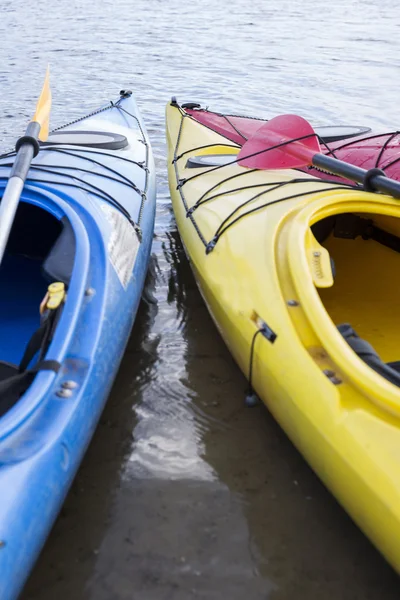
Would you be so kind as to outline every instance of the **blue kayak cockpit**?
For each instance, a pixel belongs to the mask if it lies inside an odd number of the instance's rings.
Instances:
[[[64,299],[59,303],[56,315],[43,304],[48,293],[49,284],[59,281],[67,289],[70,282],[76,249],[75,236],[69,220],[65,217],[60,220],[50,213],[37,205],[21,202],[18,209],[5,255],[0,268],[0,284],[2,292],[0,298],[0,417],[4,415],[19,399],[29,386],[34,376],[24,377],[29,365],[45,356],[54,334],[55,320],[51,329],[47,319],[58,320],[63,307]]]
[[[102,295],[106,293],[104,286],[109,259],[117,272],[117,289],[126,290],[140,245],[139,221],[143,212],[149,178],[147,165],[148,149],[145,140],[135,136],[144,136],[137,119],[132,116],[135,127],[130,130],[113,125],[113,131],[76,128],[53,132],[42,146],[39,154],[32,163],[22,200],[19,206],[4,260],[0,266],[0,280],[3,292],[0,300],[0,443],[2,432],[2,419],[17,403],[34,379],[43,378],[43,373],[37,376],[35,371],[57,370],[61,356],[47,355],[62,313],[67,312],[62,321],[64,335],[59,336],[58,349],[67,348],[66,339],[74,334],[74,322],[78,317],[86,283],[89,287],[90,272],[94,270],[103,283]],[[57,282],[63,284],[68,298],[68,310],[64,311],[63,302],[56,316],[42,305],[50,285]],[[12,165],[13,157],[5,153],[0,162],[1,172],[0,187],[6,184],[7,172]],[[80,290],[72,305],[70,286],[76,261],[78,264],[75,283]],[[23,384],[15,386],[12,380],[34,367],[30,377],[23,377]],[[43,334],[44,323],[49,314],[56,323]],[[126,119],[124,113],[118,110],[119,118]],[[41,400],[38,395],[32,406]],[[82,251],[86,258],[82,262]]]
[[[66,359],[85,300],[85,291],[95,261],[91,260],[91,246],[102,245],[102,237],[95,220],[91,219],[89,224],[84,224],[81,214],[71,206],[66,195],[60,190],[51,191],[39,185],[28,185],[24,189],[14,222],[4,258],[0,266],[0,281],[1,285],[0,306],[0,464],[2,441],[34,412],[44,399],[55,391],[52,385]],[[57,310],[57,316],[51,314],[52,325],[43,327],[50,311],[45,307],[49,287],[57,282],[65,288],[65,297]],[[7,180],[0,179],[0,197]],[[88,231],[92,232],[93,241],[89,242]],[[104,277],[104,271],[100,269],[99,277]],[[94,303],[101,302],[101,293]]]

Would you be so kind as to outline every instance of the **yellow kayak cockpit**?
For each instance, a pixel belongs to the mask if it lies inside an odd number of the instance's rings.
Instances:
[[[310,332],[302,337],[306,347],[322,346],[334,364],[335,378],[349,380],[374,402],[400,416],[400,392],[391,386],[400,387],[400,351],[398,342],[400,333],[400,316],[396,308],[400,299],[400,293],[394,277],[400,266],[400,224],[397,214],[399,209],[397,201],[380,196],[350,191],[321,201],[319,195],[300,211],[296,211],[287,224],[288,230],[283,243],[287,244],[289,270],[294,289],[286,292],[296,297],[298,311],[303,312],[308,325],[317,338],[310,343]],[[307,326],[304,321],[298,325],[299,336]]]

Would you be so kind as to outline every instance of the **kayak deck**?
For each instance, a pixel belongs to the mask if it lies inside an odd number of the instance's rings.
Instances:
[[[321,152],[365,169],[379,168],[383,170],[387,176],[400,181],[400,133],[396,131],[384,133],[371,133],[370,128],[362,127],[329,127],[315,127],[321,143]],[[187,115],[229,140],[241,146],[256,133],[258,129],[267,123],[266,119],[254,117],[218,113],[195,104],[194,106],[185,109]],[[334,176],[311,166],[303,169],[310,174],[319,178],[343,181],[340,177]]]

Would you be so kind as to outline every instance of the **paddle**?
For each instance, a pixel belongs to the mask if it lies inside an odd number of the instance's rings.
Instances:
[[[244,143],[238,155],[239,165],[254,169],[290,169],[312,165],[334,174],[362,184],[367,191],[379,191],[400,199],[400,183],[389,178],[379,169],[372,169],[368,171],[332,157],[322,154],[317,135],[310,124],[304,118],[294,115],[283,115],[272,119],[258,129],[252,137]]]
[[[37,105],[35,115],[26,130],[25,135],[18,140],[16,144],[17,153],[0,206],[0,262],[2,260],[9,236],[19,201],[30,166],[32,159],[39,153],[39,144],[38,139],[45,142],[49,133],[49,120],[51,105],[51,92],[49,82],[49,69],[47,69],[45,80]]]

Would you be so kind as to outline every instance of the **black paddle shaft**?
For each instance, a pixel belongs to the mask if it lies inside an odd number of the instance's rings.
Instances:
[[[317,152],[312,159],[312,164],[316,167],[320,168],[334,174],[362,184],[367,191],[379,191],[394,197],[400,200],[400,183],[387,177],[381,169],[375,169],[367,170],[322,154]]]

